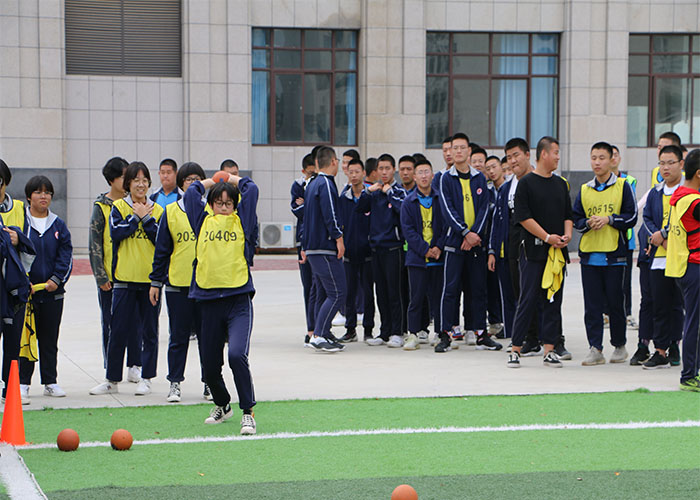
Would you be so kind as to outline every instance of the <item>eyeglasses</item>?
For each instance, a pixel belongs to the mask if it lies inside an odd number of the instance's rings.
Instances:
[[[31,193],[40,197],[43,196],[48,197],[52,197],[53,195],[53,193],[48,191],[43,191],[37,190]]]
[[[677,163],[681,163],[677,160],[673,161],[665,162],[658,162],[658,166],[661,167],[668,166],[672,166]]]
[[[133,184],[142,185],[147,185],[149,184],[149,180],[147,179],[143,179],[135,178],[131,180],[132,185]]]
[[[221,208],[225,206],[227,208],[233,208],[233,201],[226,201],[224,202],[220,200],[218,200],[214,202],[214,204],[217,208]]]
[[[191,183],[202,179],[198,176],[190,176],[186,178],[185,177],[184,181],[189,182]]]

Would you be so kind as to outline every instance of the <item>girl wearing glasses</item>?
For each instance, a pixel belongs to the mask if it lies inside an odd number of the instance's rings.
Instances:
[[[53,185],[47,177],[41,175],[30,178],[25,187],[25,193],[28,204],[26,215],[28,223],[26,233],[36,249],[36,256],[29,270],[29,278],[35,291],[32,296],[35,319],[35,326],[38,345],[41,382],[44,386],[44,396],[63,397],[67,394],[57,383],[57,365],[58,339],[64,302],[65,286],[72,269],[72,246],[70,233],[64,221],[51,212],[50,207],[54,193]],[[20,393],[23,401],[28,401],[28,392],[35,366],[35,362],[20,357]]]
[[[240,434],[255,434],[256,428],[252,410],[255,404],[253,384],[248,362],[248,357],[253,319],[252,298],[255,292],[249,267],[253,249],[258,188],[250,178],[243,178],[230,174],[228,182],[216,183],[210,179],[194,182],[185,193],[184,199],[187,215],[196,238],[196,258],[189,296],[200,302],[202,317],[200,347],[206,382],[210,388],[215,407],[204,423],[217,425],[234,415],[230,405],[230,396],[222,376],[224,344],[228,341],[228,361],[234,377],[240,407],[243,411]],[[207,204],[212,213],[207,212],[202,196],[208,188]]]
[[[145,395],[151,392],[151,380],[156,374],[158,339],[158,316],[161,302],[152,305],[149,299],[149,275],[151,271],[158,225],[164,210],[146,196],[151,183],[150,172],[143,162],[131,162],[124,173],[123,187],[127,194],[124,198],[114,201],[110,217],[110,231],[113,244],[112,274],[113,286],[111,329],[107,353],[106,381],[90,390],[90,394],[98,395],[118,392],[118,383],[122,380],[125,350],[130,335],[137,335],[140,328],[142,339],[141,363],[142,367],[141,379],[137,384],[135,395]]]

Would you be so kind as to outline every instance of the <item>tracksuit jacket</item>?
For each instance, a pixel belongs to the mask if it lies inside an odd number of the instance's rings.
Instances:
[[[371,255],[371,251],[369,238],[370,224],[370,213],[359,210],[359,199],[355,201],[352,189],[347,189],[340,197],[338,202],[340,217],[343,224],[343,228],[345,249],[344,261],[362,262],[368,259]]]
[[[30,267],[35,255],[33,242],[16,227],[10,227],[17,232],[19,241],[18,246],[14,247],[11,242],[10,235],[1,229],[4,225],[0,222],[0,320],[11,324],[15,315],[17,307],[26,303],[30,294],[31,285],[25,269]]]
[[[307,185],[305,200],[304,229],[302,242],[302,247],[308,255],[318,254],[323,255],[337,255],[337,250],[336,240],[343,235],[342,228],[342,222],[340,218],[338,206],[338,193],[334,178],[322,172]]]
[[[512,178],[503,183],[496,193],[496,197],[493,210],[492,219],[491,232],[488,244],[488,253],[493,254],[500,259],[500,250],[503,245],[504,252],[504,258],[508,258],[508,238],[510,227],[510,210],[508,206],[508,197],[512,182]]]
[[[401,210],[401,223],[403,234],[408,244],[405,265],[425,268],[427,264],[425,254],[431,247],[437,247],[443,251],[445,234],[441,209],[438,193],[431,188],[432,208],[432,223],[433,235],[430,245],[423,238],[423,222],[421,212],[421,205],[418,198],[418,190],[414,190],[403,202]],[[442,254],[440,260],[435,262],[443,261]]]
[[[65,292],[64,286],[70,276],[72,269],[72,249],[71,236],[64,221],[56,216],[53,212],[49,211],[46,230],[41,235],[31,224],[31,219],[28,218],[27,235],[32,242],[36,251],[36,256],[29,270],[29,278],[32,284],[44,283],[50,280],[56,283],[58,287],[54,292],[39,291],[34,294],[33,300],[41,302],[49,297],[56,299],[62,297]]]
[[[666,236],[664,229],[668,222],[663,220],[663,199],[665,182],[661,182],[652,188],[647,196],[646,203],[643,210],[643,226],[648,234],[648,238],[657,231],[661,231]],[[652,261],[658,247],[650,244],[651,249],[648,258]],[[640,241],[640,249],[642,247]]]
[[[303,234],[303,223],[305,207],[305,201],[300,204],[295,203],[298,198],[305,198],[305,188],[307,183],[306,178],[303,176],[293,181],[290,192],[291,196],[291,210],[297,220],[295,235],[295,246],[300,248]]]
[[[450,170],[442,174],[440,181],[439,195],[446,229],[445,242],[445,249],[449,251],[458,251],[466,234],[471,231],[476,233],[482,238],[482,245],[485,244],[486,223],[489,210],[489,204],[491,199],[485,177],[476,168],[470,167],[470,189],[474,207],[475,219],[472,228],[466,225],[463,215],[463,197],[462,188],[456,168],[453,166]]]
[[[400,212],[402,203],[406,196],[406,191],[394,180],[386,194],[381,190],[370,192],[365,190],[358,201],[358,209],[364,212],[370,212],[370,246],[374,249],[385,249],[389,250],[402,247],[404,241],[400,229]]]

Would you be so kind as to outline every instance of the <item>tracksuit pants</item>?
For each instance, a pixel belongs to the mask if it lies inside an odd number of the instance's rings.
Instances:
[[[650,277],[650,262],[646,261],[638,262],[640,288],[641,296],[639,314],[639,323],[638,338],[639,342],[647,344],[653,339],[654,323],[653,304]]]
[[[692,263],[689,262],[685,275],[678,280],[682,291],[685,307],[685,317],[683,335],[681,382],[697,377],[700,365],[700,264]]]
[[[380,315],[380,337],[386,341],[393,335],[402,335],[402,311],[403,307],[401,294],[402,266],[402,248],[387,249],[377,248],[372,250],[372,266],[376,289],[377,304]]]
[[[624,272],[623,285],[624,307],[625,317],[632,315],[632,298],[631,281],[633,269],[633,258],[634,250],[628,250],[626,264]]]
[[[546,265],[546,261],[532,261],[527,259],[521,247],[519,268],[520,278],[520,293],[514,321],[512,342],[513,346],[521,347],[531,326],[534,317],[537,311],[541,309],[541,341],[546,344],[556,344],[561,334],[562,325],[561,309],[564,284],[564,280],[560,289],[553,296],[551,301],[547,299],[547,291],[541,287],[542,276]]]
[[[346,297],[346,287],[345,272],[342,260],[337,259],[335,255],[316,254],[307,256],[308,261],[311,266],[313,277],[317,287],[316,304],[317,304],[314,333],[315,336],[329,337],[333,319]]]
[[[315,300],[315,293],[313,299],[311,296],[313,281],[311,267],[308,261],[304,263],[299,263],[299,268],[303,291],[305,311],[307,326],[307,332],[314,331],[314,322]],[[301,247],[297,247],[297,251],[298,259],[301,260]]]
[[[518,250],[518,255],[514,258],[508,257],[508,267],[511,280],[511,285],[513,293],[515,308],[516,311],[521,291],[520,282],[520,265],[519,256],[520,250]],[[539,332],[541,328],[541,312],[542,308],[539,303],[537,309],[532,316],[532,320],[527,332],[525,341],[527,341],[529,345],[534,346],[538,345],[540,341]],[[515,318],[515,314],[514,312],[513,322]]]
[[[410,299],[408,310],[408,332],[414,334],[423,330],[427,331],[429,327],[430,318],[424,315],[426,297],[432,311],[439,311],[443,285],[443,265],[425,266],[427,267],[408,266],[408,284]],[[437,333],[441,331],[440,315],[436,313],[434,323],[434,331]]]
[[[471,312],[470,316],[471,320],[469,324],[465,324],[465,329],[477,331],[485,329],[486,323],[487,294],[486,275],[487,270],[486,263],[486,252],[480,246],[467,252],[461,251],[445,251],[443,292],[441,299],[441,327],[447,330],[458,313],[460,293],[463,285],[466,296],[464,301],[470,305]]]
[[[191,333],[195,333],[198,340],[200,367],[202,373],[201,380],[204,381],[204,371],[201,365],[201,312],[200,304],[193,299],[188,298],[189,288],[185,287],[167,287],[165,291],[169,322],[169,340],[167,356],[168,362],[168,371],[167,380],[171,382],[181,382],[185,379],[184,375]]]
[[[38,353],[40,369],[40,382],[44,385],[57,383],[57,369],[58,339],[64,303],[63,297],[58,299],[49,294],[42,302],[33,302],[35,318],[35,325],[38,347]],[[20,384],[30,385],[36,363],[24,358],[19,358],[19,372]]]
[[[111,324],[111,318],[112,298],[113,290],[105,291],[98,287],[98,301],[101,311],[102,342],[103,360],[105,370],[107,366],[107,353]],[[141,366],[141,334],[129,336],[129,341],[127,345],[126,356],[127,360],[125,364],[129,367],[134,366]]]
[[[501,297],[498,278],[496,274],[488,271],[487,269],[486,277],[487,289],[487,319],[489,324],[494,324],[503,323]]]
[[[347,287],[347,294],[345,303],[346,315],[346,322],[345,327],[349,329],[353,329],[357,327],[357,322],[358,304],[357,297],[361,294],[363,309],[363,320],[362,325],[365,329],[374,327],[374,316],[375,310],[374,301],[372,267],[371,259],[359,260],[348,260],[343,262]]]
[[[250,409],[256,404],[252,379],[248,359],[253,321],[252,294],[240,294],[213,300],[200,301],[202,318],[201,345],[200,350],[204,372],[204,378],[210,389],[214,403],[218,406],[226,406],[232,399],[226,387],[222,374],[224,346],[228,342],[228,363],[232,372],[238,396],[239,406],[242,410]]]
[[[3,348],[2,373],[2,379],[4,382],[3,395],[4,397],[9,379],[9,374],[12,360],[19,360],[21,335],[24,323],[25,309],[25,305],[22,304],[11,319],[11,323],[5,322],[0,323],[0,333],[2,334]]]
[[[584,301],[584,319],[589,345],[603,351],[603,314],[607,312],[609,316],[610,326],[611,344],[615,347],[625,346],[626,342],[626,319],[622,297],[624,273],[624,266],[601,266],[581,265],[581,272]]]
[[[148,285],[131,287],[118,282],[113,289],[111,326],[108,350],[106,377],[109,381],[118,382],[122,380],[125,350],[127,345],[134,341],[133,336],[141,335],[141,343],[142,379],[150,379],[156,376],[158,343],[158,318],[161,304],[160,299],[155,307],[150,304]]]
[[[653,332],[654,348],[667,350],[672,342],[677,342],[682,338],[684,313],[682,293],[676,280],[665,276],[665,270],[650,270],[650,278],[653,306]]]
[[[496,258],[495,273],[498,283],[500,295],[500,302],[502,311],[500,316],[503,318],[504,332],[506,338],[512,338],[513,322],[517,305],[516,298],[514,294],[510,273],[509,263],[506,259]]]

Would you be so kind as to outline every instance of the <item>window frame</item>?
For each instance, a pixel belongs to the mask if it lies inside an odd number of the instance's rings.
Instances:
[[[647,146],[626,146],[630,148],[654,148],[657,144],[657,139],[654,131],[657,114],[656,100],[657,80],[662,79],[684,79],[689,81],[690,102],[688,111],[689,115],[689,144],[683,144],[689,148],[699,145],[692,142],[694,127],[693,113],[695,98],[700,99],[700,95],[694,96],[694,80],[700,80],[700,71],[693,73],[693,56],[700,57],[700,51],[693,51],[693,42],[694,38],[700,39],[700,33],[630,33],[629,36],[648,36],[648,50],[643,52],[628,50],[628,61],[634,56],[648,56],[647,72],[631,72],[628,64],[628,88],[630,77],[647,77],[647,103],[648,107],[647,128]],[[654,73],[653,68],[654,55],[664,56],[675,55],[688,57],[687,73]],[[666,36],[688,36],[688,45],[686,51],[655,51],[653,45],[655,36],[661,37]]]
[[[250,143],[254,146],[299,146],[336,145],[352,147],[357,147],[358,137],[359,58],[360,35],[358,30],[353,29],[251,26],[251,58],[254,50],[265,50],[269,52],[269,67],[261,68],[254,67],[251,60],[251,72],[267,72],[269,85],[268,138],[268,143]],[[328,142],[314,141],[308,141],[304,140],[305,122],[304,110],[305,78],[307,74],[330,75],[330,137]],[[276,141],[276,102],[275,95],[277,74],[290,75],[300,75],[301,83],[300,93],[301,97],[300,122],[302,136],[300,141]],[[336,74],[355,74],[355,140],[353,144],[336,144],[335,115],[335,78]],[[331,69],[306,69],[305,64],[305,52],[331,52]],[[297,30],[301,32],[300,43],[298,47],[276,47],[274,39],[275,31],[279,30]],[[300,55],[300,66],[296,68],[274,68],[274,55],[276,51],[287,52],[299,51]],[[313,31],[331,31],[331,48],[306,47],[306,33]],[[337,52],[349,52],[355,54],[355,69],[336,69],[336,56]],[[336,32],[353,32],[355,36],[355,48],[336,48]],[[269,45],[264,46],[256,45],[252,33],[259,29],[269,30]]]
[[[426,32],[426,91],[428,77],[448,77],[448,136],[461,131],[453,129],[454,121],[453,110],[454,88],[453,81],[458,80],[477,80],[488,81],[489,90],[488,95],[488,144],[480,144],[482,148],[493,149],[501,148],[505,145],[494,145],[490,143],[494,134],[494,119],[492,111],[493,82],[500,80],[517,80],[526,82],[527,95],[526,106],[526,133],[525,137],[529,138],[531,131],[532,78],[557,78],[556,128],[552,136],[558,136],[560,122],[559,117],[559,104],[561,80],[560,76],[561,62],[561,33],[555,32],[498,32],[476,31],[451,31],[430,30]],[[454,51],[453,37],[462,34],[488,35],[488,52],[458,52]],[[483,74],[453,74],[453,57],[471,57],[488,57],[488,72]],[[502,35],[528,35],[528,51],[508,53],[494,51],[494,37]],[[494,60],[498,57],[528,57],[528,68],[527,73],[519,74],[494,74]],[[556,53],[533,53],[533,39],[534,35],[557,35],[557,42]],[[449,34],[448,52],[428,52],[427,36],[434,33],[441,34]],[[532,74],[533,58],[556,57],[556,73]],[[427,61],[430,56],[448,56],[448,73],[429,73]],[[426,121],[425,149],[440,149],[441,145],[432,146],[428,145],[427,126]],[[426,107],[426,117],[428,112]]]

